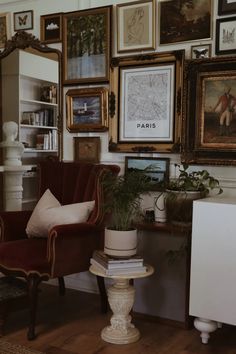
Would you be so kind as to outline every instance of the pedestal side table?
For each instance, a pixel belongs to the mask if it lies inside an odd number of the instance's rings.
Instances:
[[[123,275],[107,275],[102,271],[98,269],[94,266],[90,266],[90,272],[95,275],[101,276],[105,278],[110,278],[114,280],[114,284],[108,288],[108,300],[113,314],[110,321],[110,325],[105,327],[102,331],[101,336],[104,341],[115,344],[126,344],[136,342],[140,337],[140,333],[138,329],[131,323],[132,318],[131,317],[130,312],[134,304],[135,292],[134,286],[130,284],[130,279],[136,279],[145,277],[149,276],[154,273],[154,269],[151,265],[146,265],[147,269],[146,272],[139,273],[133,274],[132,273]]]

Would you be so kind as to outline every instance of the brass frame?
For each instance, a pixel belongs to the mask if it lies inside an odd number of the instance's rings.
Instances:
[[[108,126],[108,89],[104,87],[90,87],[92,88],[72,89],[67,91],[66,96],[67,128],[69,132],[87,132],[106,131]],[[81,97],[85,98],[99,97],[99,103],[100,103],[99,107],[100,119],[99,123],[80,123],[74,124],[73,104],[73,100],[77,98],[81,98]]]
[[[168,52],[157,54],[150,54],[138,56],[124,57],[114,58],[112,62],[111,71],[111,82],[109,122],[109,151],[114,152],[167,152],[171,153],[180,151],[181,135],[182,100],[183,70],[184,50]],[[175,67],[175,80],[173,110],[174,115],[173,119],[174,123],[173,132],[173,141],[169,142],[158,142],[153,139],[153,141],[147,142],[142,141],[132,142],[121,142],[119,139],[119,120],[122,119],[120,111],[121,90],[120,83],[120,70],[127,67],[132,68],[142,67],[147,69],[151,66],[160,66],[167,64],[171,64],[173,63]],[[146,95],[144,91],[142,95]]]

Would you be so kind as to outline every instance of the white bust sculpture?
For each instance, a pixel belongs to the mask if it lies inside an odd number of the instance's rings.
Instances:
[[[3,125],[3,131],[5,138],[0,144],[1,147],[4,148],[4,165],[11,166],[18,166],[22,165],[21,159],[24,149],[24,148],[23,144],[18,141],[15,140],[17,136],[18,132],[18,124],[13,121],[8,121],[10,122],[5,122]]]

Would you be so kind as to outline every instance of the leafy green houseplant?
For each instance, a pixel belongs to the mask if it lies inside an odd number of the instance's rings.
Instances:
[[[176,165],[179,169],[179,174],[177,178],[171,179],[166,187],[166,201],[167,217],[168,221],[173,222],[191,223],[192,219],[192,205],[194,200],[206,197],[212,190],[216,190],[216,194],[220,194],[224,191],[221,188],[217,179],[210,175],[208,171],[204,169],[199,171],[189,171],[189,166],[186,164],[182,164],[182,169],[180,165]]]
[[[137,232],[134,227],[134,224],[141,212],[140,205],[142,199],[142,195],[150,190],[153,185],[149,177],[145,174],[146,170],[134,170],[123,175],[116,177],[112,175],[108,175],[103,182],[105,195],[106,195],[104,206],[106,212],[109,216],[105,233],[105,247],[104,249],[105,253],[114,256],[130,256],[136,254],[137,238]],[[125,244],[128,242],[129,234],[132,240],[130,244]],[[114,234],[114,239],[112,238]]]

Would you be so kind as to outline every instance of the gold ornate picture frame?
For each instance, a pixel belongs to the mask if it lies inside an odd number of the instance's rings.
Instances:
[[[71,132],[87,132],[106,131],[108,128],[108,89],[104,87],[90,87],[92,88],[72,89],[67,91],[66,96],[67,125],[67,129]]]
[[[10,34],[10,13],[6,12],[7,13],[0,13],[0,48],[4,48],[6,40],[10,39],[11,35]]]
[[[171,52],[127,57],[114,58],[112,65],[110,103],[109,134],[109,151],[118,152],[179,152],[181,135],[182,97],[183,68],[184,50]]]

